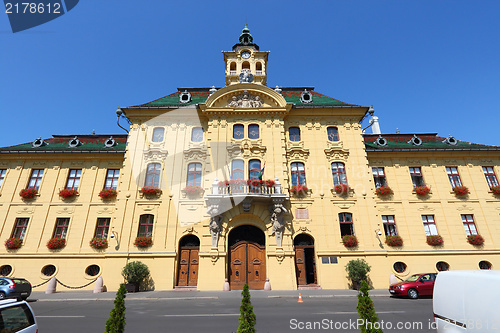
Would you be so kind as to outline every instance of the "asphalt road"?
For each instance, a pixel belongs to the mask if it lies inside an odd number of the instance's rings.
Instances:
[[[167,332],[197,333],[202,332],[236,332],[238,324],[240,297],[235,293],[230,296],[222,297],[215,296],[205,297],[177,297],[158,299],[126,299],[126,333],[146,332],[150,333]],[[303,303],[298,303],[296,297],[280,297],[273,296],[251,298],[257,319],[256,332],[359,332],[356,323],[358,316],[356,310],[357,298],[352,296],[336,297],[327,296],[305,297]],[[113,302],[109,300],[80,300],[76,301],[60,300],[47,301],[43,300],[29,301],[36,315],[40,333],[57,332],[84,333],[103,332],[106,321],[113,306]],[[375,307],[383,332],[436,332],[431,326],[433,322],[432,311],[432,299],[409,300],[386,297],[373,297]]]

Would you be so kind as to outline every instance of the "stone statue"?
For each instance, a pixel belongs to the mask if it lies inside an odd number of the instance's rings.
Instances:
[[[275,235],[277,244],[277,247],[282,247],[282,237],[285,224],[283,217],[283,213],[287,212],[286,208],[281,204],[275,204],[274,207],[271,217],[272,227],[273,234]]]
[[[222,230],[221,224],[222,220],[222,216],[220,215],[219,214],[219,209],[218,205],[212,205],[207,208],[207,213],[211,216],[209,224],[209,228],[211,235],[212,243],[212,247],[215,248],[218,246],[218,241],[219,235]]]
[[[236,96],[231,97],[231,99],[228,103],[228,107],[237,108],[258,108],[263,106],[263,102],[261,98],[258,96],[254,96],[250,94],[246,91],[244,91],[243,94]]]
[[[230,103],[228,105],[229,107],[233,107],[234,108],[238,107],[238,100],[236,96],[233,96]]]

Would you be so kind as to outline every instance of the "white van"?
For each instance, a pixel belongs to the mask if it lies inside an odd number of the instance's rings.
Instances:
[[[38,333],[38,330],[36,320],[32,310],[26,301],[17,301],[14,299],[0,300],[0,333],[10,333],[14,332],[21,333]]]
[[[443,271],[438,274],[434,285],[433,308],[434,316],[437,328],[437,332],[456,333],[460,332],[500,332],[499,300],[500,294],[500,271],[478,270],[474,271]]]

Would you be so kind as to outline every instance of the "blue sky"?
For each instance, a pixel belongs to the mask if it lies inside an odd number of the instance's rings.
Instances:
[[[99,134],[124,133],[116,124],[115,108],[144,103],[176,91],[177,87],[221,86],[225,83],[222,50],[230,50],[237,40],[246,21],[260,50],[269,50],[268,86],[314,86],[316,91],[349,103],[374,106],[383,133],[394,133],[397,127],[403,133],[438,133],[443,136],[453,135],[460,140],[500,146],[498,135],[500,79],[500,1],[424,1],[355,1],[181,1],[83,0],[71,11],[57,19],[29,30],[12,34],[6,13],[0,13],[0,111],[3,126],[0,132],[0,146],[7,146],[49,137],[53,134],[89,134],[94,130]]]

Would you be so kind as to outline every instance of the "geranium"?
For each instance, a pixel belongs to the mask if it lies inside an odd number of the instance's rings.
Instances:
[[[22,189],[19,193],[20,196],[25,199],[31,199],[35,197],[38,193],[38,190],[35,188],[25,188],[27,189]]]
[[[117,195],[117,191],[114,189],[104,189],[100,191],[99,196],[100,197],[104,199],[108,199],[116,196]]]
[[[491,191],[496,195],[500,195],[500,185],[495,186],[491,187]]]
[[[218,186],[221,187],[225,187],[229,185],[229,181],[219,181]]]
[[[335,185],[334,190],[337,194],[341,194],[346,195],[349,191],[350,189],[348,185],[344,184],[338,184],[340,185]]]
[[[22,239],[18,238],[10,238],[5,241],[5,247],[8,249],[19,249],[22,245],[23,242]]]
[[[78,195],[78,191],[74,189],[64,188],[66,189],[60,190],[59,195],[60,197],[65,198],[70,198],[75,196]]]
[[[429,235],[431,236],[427,236],[427,244],[433,246],[439,246],[444,244],[444,241],[440,235]]]
[[[256,187],[261,186],[264,184],[264,181],[259,179],[256,179],[252,178],[254,179],[249,179],[247,180],[247,184],[250,186]]]
[[[417,195],[422,196],[428,195],[430,192],[430,188],[426,186],[418,186],[414,188],[414,189]]]
[[[65,239],[61,238],[53,238],[48,241],[47,246],[49,249],[54,250],[63,248],[66,244],[66,243]]]
[[[469,192],[468,188],[465,186],[457,186],[453,188],[453,192],[458,196],[463,196],[468,194]]]
[[[161,189],[151,186],[146,186],[142,188],[141,188],[140,192],[145,195],[150,196],[157,195],[162,193]]]
[[[265,185],[268,187],[274,187],[275,185],[275,181],[271,179],[269,179],[265,181]]]
[[[90,245],[92,248],[99,249],[104,249],[108,247],[108,242],[106,238],[101,238],[95,237],[90,241]]]
[[[289,191],[293,194],[297,196],[301,195],[302,196],[306,195],[308,189],[306,185],[294,185],[296,186],[292,186],[291,190]]]
[[[343,245],[347,247],[354,247],[358,245],[358,241],[356,237],[357,236],[351,235],[344,235],[342,238]]]
[[[243,186],[247,184],[247,183],[248,182],[243,179],[233,179],[228,181],[228,185],[232,187],[237,186]]]
[[[381,186],[376,189],[376,194],[379,195],[383,196],[393,194],[393,190],[388,186]]]
[[[134,245],[138,247],[143,248],[151,246],[153,244],[152,239],[151,237],[142,236],[138,236],[135,240]]]
[[[202,187],[195,185],[187,185],[184,189],[183,191],[188,195],[198,195],[202,193],[204,191]]]
[[[484,243],[484,239],[482,236],[478,235],[468,235],[467,238],[468,243],[472,244],[473,245],[479,246],[483,244]]]
[[[390,246],[395,247],[402,246],[403,244],[403,239],[398,235],[395,235],[391,236],[386,236],[386,238],[385,243]]]

